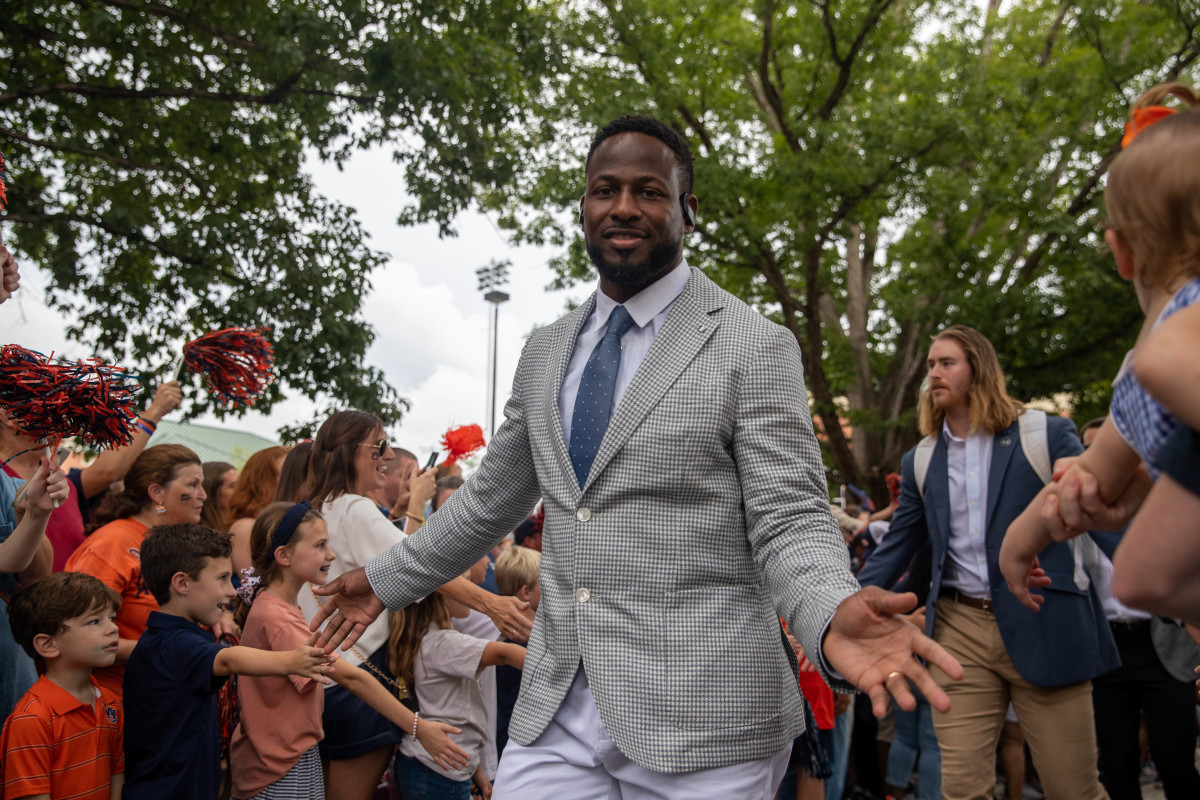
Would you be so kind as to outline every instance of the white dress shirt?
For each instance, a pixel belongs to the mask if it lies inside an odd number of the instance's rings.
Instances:
[[[621,338],[622,353],[613,398],[614,413],[675,301],[683,291],[691,273],[685,258],[675,268],[623,304],[635,323]],[[598,288],[595,306],[579,334],[560,390],[559,407],[565,442],[570,442],[574,406],[586,364],[596,346],[605,335],[610,315],[618,303]]]
[[[986,513],[991,455],[994,437],[986,432],[972,431],[964,439],[951,434],[948,422],[943,423],[943,433],[948,449],[947,471],[949,495],[950,527],[949,545],[942,585],[956,589],[965,595],[977,598],[990,598],[986,546]]]

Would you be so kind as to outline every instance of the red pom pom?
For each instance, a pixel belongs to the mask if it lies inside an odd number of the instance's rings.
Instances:
[[[485,446],[485,442],[481,427],[475,424],[449,429],[442,439],[442,446],[449,454],[444,465],[451,465],[463,458],[470,456]]]
[[[58,363],[43,355],[17,345],[6,345],[0,351],[0,402],[23,433],[54,445],[64,437],[77,436],[90,445],[113,448],[127,445],[132,441],[131,424],[137,413],[135,403],[142,390],[137,381],[122,370],[104,365],[98,360]]]
[[[230,328],[204,335],[184,345],[184,360],[187,368],[204,376],[209,388],[223,405],[251,406],[270,382],[274,357],[273,348],[261,330]]]
[[[885,480],[889,495],[890,503],[894,504],[898,502],[901,488],[901,475],[898,473],[890,473],[885,476]]]
[[[5,162],[3,156],[0,154],[0,210],[6,210],[7,204],[6,186],[3,177]]]

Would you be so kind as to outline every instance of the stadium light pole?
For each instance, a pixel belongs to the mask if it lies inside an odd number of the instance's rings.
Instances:
[[[511,266],[511,260],[498,261],[493,259],[489,264],[476,270],[479,291],[484,292],[484,300],[491,304],[489,335],[489,362],[488,367],[489,379],[487,413],[489,421],[489,442],[495,433],[498,336],[498,316],[500,304],[510,299],[510,295],[497,288],[509,282],[508,270]]]

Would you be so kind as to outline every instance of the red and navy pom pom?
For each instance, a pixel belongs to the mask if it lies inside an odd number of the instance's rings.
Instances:
[[[0,351],[0,403],[24,434],[56,445],[64,437],[77,436],[90,446],[116,449],[132,442],[131,424],[137,413],[135,403],[142,390],[139,382],[124,371],[101,363],[98,359],[61,363],[18,345],[6,345]]]
[[[184,345],[184,360],[187,368],[204,376],[211,391],[223,405],[251,406],[270,382],[274,356],[272,346],[261,330],[230,328],[204,335]]]
[[[2,155],[0,155],[0,210],[6,210],[7,204],[7,187],[4,179],[5,161]]]
[[[442,439],[443,449],[447,451],[448,456],[444,463],[446,466],[452,465],[461,459],[469,456],[486,446],[480,425],[472,424],[448,430]]]

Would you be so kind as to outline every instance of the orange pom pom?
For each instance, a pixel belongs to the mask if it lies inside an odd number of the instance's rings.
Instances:
[[[442,447],[449,454],[444,464],[451,465],[463,458],[470,456],[486,445],[481,427],[475,423],[448,430],[442,439]]]

